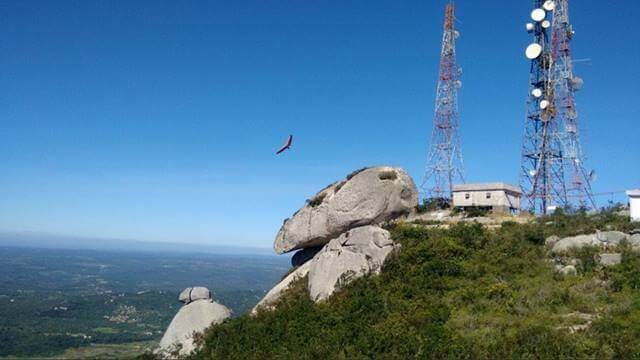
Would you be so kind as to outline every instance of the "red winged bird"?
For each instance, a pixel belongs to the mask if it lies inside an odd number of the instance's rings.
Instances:
[[[289,136],[286,142],[276,153],[276,155],[278,155],[291,148],[293,137],[294,136],[290,135]]]

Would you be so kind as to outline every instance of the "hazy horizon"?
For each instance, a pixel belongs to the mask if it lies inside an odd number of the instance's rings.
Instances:
[[[48,249],[88,250],[105,251],[162,252],[195,253],[203,252],[216,255],[228,255],[249,256],[253,255],[266,256],[278,256],[271,247],[263,247],[202,243],[193,243],[188,241],[162,241],[131,239],[122,239],[78,236],[35,232],[10,232],[0,231],[0,247],[14,247]]]

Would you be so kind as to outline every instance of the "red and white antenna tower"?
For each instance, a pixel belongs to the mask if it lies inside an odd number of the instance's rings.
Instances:
[[[463,162],[461,152],[461,142],[458,133],[458,90],[461,86],[460,78],[461,70],[457,64],[456,57],[455,42],[459,35],[455,28],[455,8],[452,1],[446,6],[444,26],[444,31],[440,61],[432,138],[429,150],[425,175],[421,187],[426,198],[451,199],[454,181],[460,180],[464,183]]]
[[[525,128],[522,147],[522,154],[520,178],[520,186],[524,196],[523,209],[536,213],[545,213],[556,207],[565,207],[567,203],[567,195],[565,187],[564,176],[563,148],[561,140],[561,131],[555,118],[553,74],[553,65],[551,53],[551,17],[556,3],[543,0],[533,0],[533,9],[530,16],[532,21],[526,24],[526,28],[528,32],[533,34],[533,42],[526,48],[525,55],[531,62],[529,78],[529,92],[527,96],[527,114],[525,120]]]
[[[553,30],[551,43],[553,62],[553,77],[555,89],[555,99],[556,119],[562,131],[561,141],[564,147],[563,151],[566,169],[570,175],[566,179],[566,186],[568,202],[572,207],[590,209],[595,209],[596,205],[591,188],[591,182],[594,172],[587,172],[584,167],[585,157],[582,151],[579,133],[578,120],[575,98],[575,92],[581,89],[583,83],[582,79],[574,75],[570,43],[575,33],[569,20],[569,0],[555,0],[555,8],[553,12]]]
[[[574,94],[582,85],[582,80],[573,76],[570,42],[573,36],[573,32],[568,15],[568,0],[533,0],[533,9],[531,13],[531,22],[526,25],[527,29],[535,37],[526,50],[526,55],[531,61],[527,114],[523,143],[520,185],[525,196],[524,209],[537,213],[546,213],[556,208],[573,208],[577,199],[579,207],[594,208],[595,204],[591,190],[590,182],[593,172],[587,174],[583,167],[584,160],[579,139]],[[564,171],[571,172],[572,177],[567,177]]]

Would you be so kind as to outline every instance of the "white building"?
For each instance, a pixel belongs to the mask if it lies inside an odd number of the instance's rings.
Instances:
[[[496,212],[517,212],[520,208],[522,193],[518,187],[499,182],[497,183],[469,184],[453,185],[453,207],[462,209],[467,208],[474,207],[487,209]]]
[[[627,191],[627,195],[629,196],[630,210],[631,218],[632,221],[640,221],[640,189],[635,189],[637,190],[633,190]]]

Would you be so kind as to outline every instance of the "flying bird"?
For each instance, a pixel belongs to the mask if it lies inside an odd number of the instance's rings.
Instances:
[[[276,155],[278,155],[291,148],[293,137],[292,135],[289,135],[287,140],[285,144],[276,152]]]

